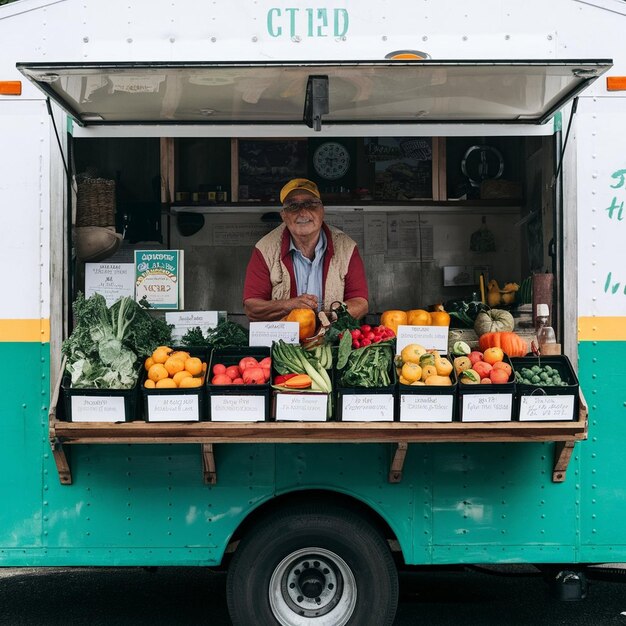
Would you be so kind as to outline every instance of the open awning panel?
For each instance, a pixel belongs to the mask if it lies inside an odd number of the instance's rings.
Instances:
[[[473,123],[507,122],[512,123],[542,123],[613,65],[610,60],[558,61],[429,61],[300,62],[280,63],[18,63],[18,69],[64,109],[81,125],[163,123],[224,124],[302,124],[307,84],[311,76],[328,77],[328,111],[321,122],[331,124],[438,122]]]

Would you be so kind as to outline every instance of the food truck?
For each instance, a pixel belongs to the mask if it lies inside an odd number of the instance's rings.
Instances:
[[[569,582],[580,582],[587,565],[626,561],[624,458],[617,445],[626,433],[623,351],[626,338],[625,201],[626,5],[618,0],[492,1],[471,5],[455,1],[290,4],[276,0],[248,2],[19,0],[0,7],[0,203],[4,212],[0,240],[5,271],[0,309],[0,351],[7,383],[0,401],[0,432],[5,445],[0,476],[0,564],[4,566],[187,566],[228,568],[228,604],[234,624],[392,624],[398,600],[397,570],[417,565],[530,563]],[[549,304],[550,326],[572,368],[568,415],[523,421],[513,409],[505,421],[489,419],[495,405],[490,399],[474,419],[400,421],[401,385],[394,377],[386,394],[393,398],[391,421],[378,421],[361,406],[358,419],[307,421],[304,407],[293,419],[221,421],[207,419],[208,408],[196,421],[148,419],[143,388],[108,421],[70,420],[65,408],[61,346],[74,329],[73,302],[98,278],[98,262],[110,272],[148,250],[151,259],[178,252],[176,312],[218,312],[247,328],[241,296],[245,270],[254,243],[279,223],[279,190],[288,179],[301,176],[318,183],[329,223],[346,231],[359,245],[370,284],[368,323],[375,326],[385,310],[444,309],[486,299],[497,309],[512,283],[520,287],[509,302],[518,333],[534,340],[536,304]],[[444,333],[448,343],[478,341],[473,330],[452,327]],[[459,381],[445,401],[466,407]],[[193,401],[211,406],[212,391],[205,384]],[[510,397],[517,403],[524,383],[511,383]],[[353,388],[352,400],[372,396]]]

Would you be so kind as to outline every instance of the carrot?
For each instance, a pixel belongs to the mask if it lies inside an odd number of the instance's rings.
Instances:
[[[288,380],[284,381],[283,385],[288,388],[293,389],[303,389],[311,387],[312,383],[311,377],[305,374],[301,374],[293,377]]]

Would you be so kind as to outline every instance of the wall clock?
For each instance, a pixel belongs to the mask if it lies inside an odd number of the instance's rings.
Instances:
[[[345,176],[349,169],[350,165],[350,155],[347,148],[340,143],[333,141],[329,141],[321,144],[315,151],[313,155],[313,166],[317,174],[323,178],[330,180],[336,180]]]

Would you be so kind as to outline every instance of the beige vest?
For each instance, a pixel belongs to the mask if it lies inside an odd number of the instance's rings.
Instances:
[[[324,285],[324,295],[323,310],[328,311],[332,303],[336,301],[343,301],[344,295],[345,279],[350,261],[356,244],[350,237],[338,229],[329,226],[333,250]],[[281,258],[282,237],[286,227],[283,223],[256,243],[256,247],[261,253],[269,269],[272,291],[272,299],[289,299],[291,295],[291,277],[287,268]],[[327,241],[327,255],[329,245]]]

